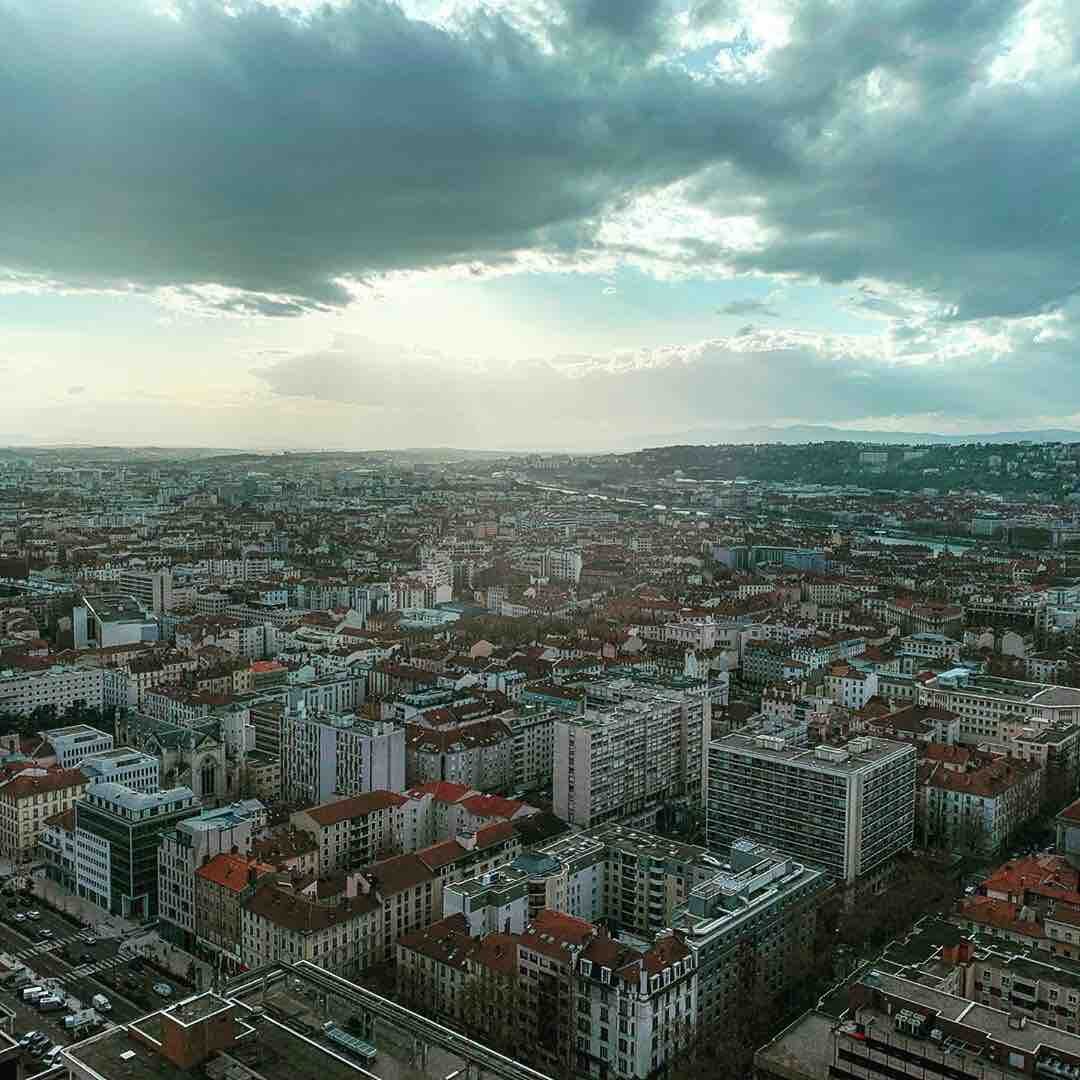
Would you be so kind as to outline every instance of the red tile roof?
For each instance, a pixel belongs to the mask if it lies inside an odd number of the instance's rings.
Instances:
[[[244,889],[253,879],[251,874],[253,870],[255,879],[274,872],[274,868],[264,863],[229,853],[220,853],[203,865],[196,869],[196,876],[238,893]]]
[[[320,826],[328,826],[346,820],[362,817],[374,812],[400,806],[409,801],[403,796],[391,791],[373,791],[307,809],[305,813]]]
[[[476,794],[460,800],[460,804],[472,814],[479,817],[498,817],[507,820],[512,818],[528,805],[523,802],[491,794]]]
[[[406,794],[416,796],[430,793],[436,801],[451,803],[461,802],[462,798],[475,790],[466,786],[445,781],[432,781],[413,788]]]

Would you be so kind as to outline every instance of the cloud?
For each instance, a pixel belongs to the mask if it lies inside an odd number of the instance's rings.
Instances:
[[[774,318],[779,318],[779,312],[767,301],[748,298],[731,301],[717,310],[719,314],[734,316],[744,316],[753,315]]]
[[[550,52],[507,17],[485,9],[461,18],[454,30],[411,18],[384,0],[356,0],[299,15],[247,0],[178,3],[175,18],[156,12],[148,0],[0,0],[0,89],[7,104],[0,128],[9,149],[0,176],[1,258],[12,269],[88,286],[216,287],[277,298],[260,313],[293,314],[298,306],[344,305],[351,295],[346,282],[387,271],[473,262],[496,265],[530,249],[566,255],[589,245],[596,218],[612,205],[723,157],[754,176],[786,168],[781,119],[753,106],[744,88],[707,84],[670,65],[635,64],[604,50]],[[581,17],[635,34],[635,22],[617,23],[616,8],[593,5]]]
[[[454,266],[505,268],[590,266],[601,260],[634,262],[661,276],[750,273],[847,283],[872,278],[929,298],[959,321],[1026,315],[1058,308],[1080,284],[1080,155],[1073,152],[1080,120],[1077,15],[1069,0],[507,0],[500,4],[466,5],[437,23],[413,17],[388,0],[347,0],[295,10],[252,0],[177,0],[169,9],[150,0],[0,0],[0,135],[8,151],[0,168],[0,263],[0,289],[147,289],[167,303],[215,314],[293,316],[349,304],[360,287],[386,273]],[[885,299],[855,298],[863,312],[901,318]],[[724,66],[734,53],[754,64]]]
[[[937,428],[978,430],[1043,426],[1080,413],[1080,396],[1069,335],[1046,338],[1047,318],[1003,321],[994,334],[959,325],[943,331],[929,323],[900,325],[898,331],[874,336],[829,335],[745,326],[732,335],[685,345],[606,353],[565,355],[508,365],[389,347],[358,338],[340,336],[328,349],[276,358],[253,371],[273,397],[348,409],[370,432],[421,429],[432,438],[475,447],[563,445],[598,448],[636,444],[644,439],[790,420],[813,423],[848,423],[869,418],[937,417]]]

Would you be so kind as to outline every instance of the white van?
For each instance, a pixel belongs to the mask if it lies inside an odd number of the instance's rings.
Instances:
[[[35,985],[24,988],[21,993],[22,1000],[26,1002],[32,1002],[45,995],[46,991],[44,987]]]

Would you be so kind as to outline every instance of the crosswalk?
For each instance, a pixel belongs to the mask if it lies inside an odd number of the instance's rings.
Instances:
[[[60,950],[68,942],[78,939],[74,937],[59,939],[53,939],[33,945],[11,954],[13,958],[21,962],[25,962],[34,957]]]
[[[116,955],[76,965],[62,975],[50,976],[48,981],[55,984],[70,985],[82,979],[104,973],[126,965],[131,961],[127,958]],[[86,939],[83,933],[77,933],[40,942],[10,954],[15,960],[28,965],[34,958],[60,951],[68,944],[78,942],[86,945]]]

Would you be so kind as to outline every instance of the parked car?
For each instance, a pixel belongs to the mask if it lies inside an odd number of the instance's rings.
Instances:
[[[37,909],[33,909],[27,912],[27,917],[32,920],[36,921],[40,919],[40,913]]]
[[[165,982],[154,983],[152,988],[155,993],[162,997],[170,997],[173,993],[173,989],[171,985]]]
[[[21,912],[15,912],[13,917],[14,921],[19,922],[26,921],[27,917],[25,913]]]
[[[18,1040],[19,1045],[24,1047],[28,1046],[37,1039],[41,1037],[41,1033],[35,1030],[31,1030],[23,1034]]]

